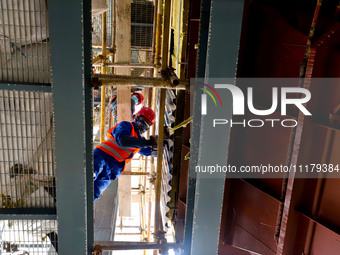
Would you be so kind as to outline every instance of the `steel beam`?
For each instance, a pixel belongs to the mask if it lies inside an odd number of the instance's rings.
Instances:
[[[57,219],[56,214],[56,208],[1,208],[0,211],[0,220],[55,220]]]
[[[198,150],[192,150],[190,153],[190,160],[188,181],[187,198],[185,218],[184,241],[184,250],[186,255],[190,255],[191,251],[192,231],[194,212],[195,197],[196,183],[196,179],[197,175],[195,171],[195,167],[198,162]],[[210,8],[211,0],[202,0],[201,5],[201,17],[200,22],[198,58],[197,62],[196,77],[204,77],[205,73],[206,58],[208,37],[209,30]],[[201,110],[201,104],[200,100],[201,96],[201,89],[194,94],[193,103],[193,119],[191,141],[191,148],[198,148],[199,146],[201,127],[200,128]]]
[[[219,83],[213,78],[229,78],[232,82],[235,78],[243,10],[243,0],[215,0],[211,2],[210,17],[210,23],[206,62],[205,75],[205,83],[212,84]],[[226,174],[222,172],[208,178],[204,173],[197,173],[197,176],[192,233],[191,250],[190,254],[201,255],[218,253],[218,248],[223,200],[224,188]],[[212,128],[213,119],[220,118],[232,119],[232,99],[230,94],[226,93],[221,93],[221,97],[223,102],[223,107],[216,108],[200,118],[194,118],[193,126],[200,125],[201,127],[197,165],[206,166],[217,165],[227,165],[230,128],[228,125]],[[208,108],[213,109],[214,105],[209,100]]]
[[[94,200],[93,185],[93,129],[92,125],[93,121],[93,105],[92,90],[89,85],[92,73],[92,34],[91,29],[92,27],[91,4],[92,1],[88,0],[82,0],[83,10],[83,35],[84,77],[84,84],[83,88],[84,92],[84,110],[85,118],[84,122],[85,126],[85,149],[84,153],[85,159],[85,163],[86,171],[85,169],[86,179],[86,189],[87,197],[86,195],[87,211],[86,227],[87,235],[87,253],[90,254],[92,253],[94,241],[94,207],[93,200]]]
[[[52,87],[54,110],[55,154],[55,161],[58,227],[58,254],[69,254],[78,255],[91,254],[93,247],[93,180],[92,157],[92,98],[89,84],[91,73],[91,0],[64,1],[54,0],[49,0],[49,25],[51,49],[52,81]]]

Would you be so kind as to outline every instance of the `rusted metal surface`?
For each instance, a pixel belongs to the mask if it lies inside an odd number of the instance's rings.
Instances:
[[[282,203],[273,197],[269,195],[250,184],[240,179],[230,179],[229,197],[224,199],[224,205],[228,204],[228,212],[224,212],[223,216],[227,215],[227,219],[224,223],[224,234],[223,241],[228,244],[262,254],[275,254],[276,244],[274,237],[277,221],[277,214]]]
[[[231,254],[236,255],[254,255],[254,253],[252,253],[246,250],[239,248],[226,244],[224,245],[223,245],[221,249],[220,249],[218,254],[221,255],[227,255]]]
[[[220,254],[235,254],[231,252],[222,253],[222,248],[227,244],[232,244],[241,248],[247,248],[250,243],[253,250],[262,248],[258,243],[273,249],[267,252],[263,246],[260,255],[269,253],[289,255],[314,254],[339,254],[339,239],[336,234],[340,227],[340,221],[338,216],[340,209],[340,203],[335,199],[339,196],[340,179],[326,179],[322,185],[315,179],[296,179],[292,177],[285,187],[284,179],[266,179],[246,180],[251,184],[265,193],[255,198],[252,192],[239,185],[235,187],[231,184],[229,192],[225,192],[224,203],[225,210],[222,216],[221,226],[228,230],[221,233],[220,246]],[[320,22],[316,27],[316,41],[310,43],[309,58],[306,64],[307,83],[305,85],[313,95],[307,107],[313,114],[312,119],[298,119],[300,124],[296,137],[292,136],[292,130],[269,130],[233,128],[230,148],[229,162],[236,165],[245,164],[253,164],[257,162],[286,162],[289,158],[289,139],[295,138],[291,162],[298,164],[330,162],[334,164],[340,163],[340,136],[340,131],[330,124],[329,116],[339,104],[340,88],[337,80],[329,81],[327,85],[313,81],[311,85],[307,78],[316,77],[339,77],[340,53],[339,49],[340,41],[339,23],[334,23],[333,16],[336,5],[326,5],[320,12]],[[298,77],[300,64],[304,56],[309,29],[315,8],[315,1],[309,3],[297,0],[289,3],[282,1],[270,4],[258,1],[246,1],[243,22],[243,27],[237,76],[244,77]],[[262,232],[257,228],[250,236],[248,228],[257,225],[262,212],[253,210],[255,217],[243,216],[246,222],[245,227],[232,228],[231,222],[237,222],[232,209],[236,203],[244,214],[248,213],[247,206],[256,203],[262,204],[268,195],[285,204],[281,227],[277,226],[277,230],[281,232],[281,237],[277,247],[270,244],[275,239],[266,231]],[[281,219],[279,206],[276,212],[271,205],[266,205],[266,210],[272,211],[270,217]],[[236,193],[245,193],[246,200],[242,197],[236,197],[240,201],[233,202],[232,197]],[[268,96],[263,90],[262,102],[268,101]],[[297,209],[301,207],[303,212],[316,218],[304,216]],[[298,4],[304,5],[304,12],[297,8]],[[327,142],[330,132],[334,132],[334,136],[329,138],[331,142]],[[308,227],[311,223],[313,226],[308,237]],[[306,246],[310,247],[309,251],[303,249]],[[233,239],[237,236],[237,242]]]

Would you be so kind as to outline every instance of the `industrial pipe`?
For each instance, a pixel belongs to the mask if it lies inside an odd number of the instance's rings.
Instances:
[[[98,248],[105,251],[122,250],[133,250],[154,249],[177,249],[181,246],[180,245],[176,243],[159,243],[161,244],[156,243],[144,242],[126,242],[120,241],[122,242],[114,241],[96,241],[95,244],[95,248]]]
[[[137,176],[147,176],[151,174],[148,172],[124,172],[120,175],[128,175],[132,176],[130,175]]]
[[[144,188],[143,199],[144,197],[145,209],[146,207],[146,196],[147,186],[146,188],[147,182],[147,178],[145,175],[143,178]],[[143,234],[143,241],[149,242],[151,240],[148,240],[148,234],[150,231],[148,227],[150,226],[146,225],[147,226],[147,230],[146,232],[144,228],[145,237]],[[144,158],[144,171],[147,171],[148,169],[148,158],[146,155]],[[148,130],[146,135],[146,139],[150,139],[150,130]],[[148,224],[151,219],[150,220],[151,216],[151,215],[148,214],[149,219],[148,217],[147,219],[147,223],[146,224]],[[146,255],[146,251],[144,249],[144,255]],[[148,99],[149,107],[150,103],[150,100]],[[143,222],[145,228],[145,222],[144,223]],[[150,181],[149,184],[151,183]],[[149,187],[150,189],[150,186]],[[149,207],[148,208],[149,210]]]
[[[161,28],[162,18],[162,0],[160,0],[156,1],[157,4],[156,9],[157,15],[156,13],[155,28],[156,26],[155,33],[155,40],[154,38],[155,43],[154,48],[155,52],[154,63],[156,68],[154,70],[154,76],[157,77],[158,73],[158,69],[160,66],[160,62],[161,42],[161,38],[162,32]],[[170,17],[166,17],[167,19]],[[166,1],[168,0],[164,0]]]
[[[160,89],[159,116],[159,126],[158,124],[159,129],[157,151],[157,170],[155,188],[155,219],[154,230],[157,242],[159,242],[164,238],[160,235],[163,235],[163,227],[161,223],[160,211],[161,191],[161,186],[163,155],[164,121],[166,89]],[[162,71],[167,70],[168,58],[169,41],[170,23],[170,14],[171,0],[165,0],[164,6],[163,19],[162,55]]]
[[[153,52],[152,59],[152,63],[155,63],[155,53],[156,49],[155,51],[156,41],[156,29],[157,23],[158,7],[158,0],[155,0],[154,3],[154,10],[153,25],[153,29],[152,46],[152,54]]]
[[[148,210],[147,227],[147,242],[151,241],[150,240],[151,234],[151,217],[152,201],[152,196],[153,192],[152,187],[152,183],[153,182],[149,181],[149,185],[148,200]]]
[[[152,202],[153,190],[152,192],[153,181],[149,180],[149,187],[148,206],[148,213],[147,232],[147,239],[148,243],[150,241],[151,233],[151,216]],[[155,100],[156,93],[156,88],[152,88],[151,93],[151,101],[149,105],[152,109],[155,109],[156,107],[156,98]],[[155,174],[154,157],[151,157],[150,166],[150,171],[153,176]],[[150,132],[151,130],[151,135],[155,136],[155,126],[152,126]]]
[[[120,67],[137,68],[153,68],[154,66],[153,64],[149,64],[143,63],[140,64],[136,63],[130,64],[132,63],[105,63],[104,65],[107,67]],[[95,66],[101,66],[102,64],[103,63],[95,63],[92,65]],[[97,62],[102,59],[101,57],[97,58],[92,62],[95,62],[95,60],[98,60],[96,61]]]
[[[106,89],[107,88],[103,87],[101,89],[101,114],[100,133],[100,142],[103,142],[105,138],[105,101]],[[103,48],[102,53],[103,58],[102,60],[104,64],[106,61],[106,39],[107,35],[106,30],[106,13],[105,11],[102,15],[102,50]],[[102,70],[102,74],[106,74],[106,69],[105,65],[103,65]]]
[[[139,186],[140,204],[140,222],[141,226],[140,226],[142,234],[143,240],[144,242],[146,238],[145,223],[145,203],[144,205],[145,200],[145,196],[146,184],[144,181],[144,176],[140,176],[139,179]],[[142,167],[143,163],[143,159],[141,157],[140,159],[140,169],[141,173],[143,171]],[[145,172],[145,169],[144,170]]]
[[[106,62],[107,51],[105,50],[107,46],[107,24],[106,26],[107,20],[107,14],[105,11],[102,15],[102,59],[103,57],[102,62],[104,65]],[[106,74],[106,67],[107,66],[103,65],[102,70],[102,74]]]
[[[173,70],[171,70],[170,73],[170,80],[172,84],[176,86],[177,85],[181,82],[180,81],[176,74],[175,74]]]
[[[174,86],[169,79],[162,77],[163,78],[147,77],[123,75],[106,74],[108,75],[98,74],[94,74],[92,82],[89,84],[93,87],[106,86],[129,86],[152,87],[162,88],[175,89],[184,89],[189,90],[189,81],[180,81],[178,85]]]

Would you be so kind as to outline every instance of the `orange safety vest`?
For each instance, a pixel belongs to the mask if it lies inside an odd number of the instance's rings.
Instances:
[[[118,145],[118,144],[115,140],[115,139],[111,134],[114,129],[119,125],[117,124],[107,132],[107,140],[106,140],[95,147],[100,149],[106,153],[110,155],[120,162],[125,161],[125,164],[126,163],[130,162],[133,157],[136,153],[140,151],[140,148],[128,148]],[[128,122],[130,123],[132,127],[131,136],[134,137],[138,137],[138,135],[135,130],[133,125],[132,122]],[[132,154],[131,158],[128,157]],[[125,166],[124,168],[123,172],[125,170]]]

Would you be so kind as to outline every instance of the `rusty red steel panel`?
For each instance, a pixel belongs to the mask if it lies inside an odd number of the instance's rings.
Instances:
[[[253,253],[243,250],[240,249],[227,244],[226,244],[219,250],[218,255],[253,255]]]
[[[182,202],[179,198],[178,202],[177,207],[178,208],[176,217],[175,228],[175,234],[176,242],[182,242],[184,238],[184,226],[185,218],[186,204]]]
[[[220,227],[228,228],[223,230],[225,236],[224,240],[235,246],[248,250],[262,254],[267,254],[271,255],[275,253],[276,247],[275,235],[277,224],[277,217],[281,203],[276,199],[263,192],[250,184],[240,179],[232,179],[230,182],[230,193],[228,201],[224,201],[224,205],[228,204],[228,211],[227,216],[225,214],[221,217],[227,217],[225,225]]]
[[[275,252],[270,249],[257,238],[259,237],[254,237],[241,227],[237,225],[234,227],[233,241],[232,245],[236,247],[240,247],[244,249],[256,252],[257,254],[266,255],[275,255]]]
[[[273,5],[263,5],[256,1],[246,1],[241,37],[239,61],[237,73],[239,77],[299,77],[299,67],[305,51],[305,46],[307,38],[307,34],[302,33],[290,24],[286,17],[282,15],[281,10]]]
[[[338,255],[340,252],[340,236],[319,225],[316,225],[313,237],[312,243],[311,250],[310,254],[315,255]]]
[[[319,218],[340,229],[340,219],[339,215],[340,209],[340,199],[339,201],[340,193],[340,180],[338,179],[327,179],[325,182],[318,214],[318,218]]]
[[[179,181],[179,191],[178,195],[179,199],[185,203],[186,203],[187,193],[188,178],[189,172],[189,162],[188,158],[186,161],[185,156],[190,152],[190,148],[182,144],[181,169]]]
[[[337,80],[327,80],[327,84],[323,81],[318,82],[317,80],[313,82],[311,88],[311,94],[313,95],[309,103],[308,108],[313,114],[312,119],[317,122],[327,124],[329,123],[329,114],[333,112],[336,107],[340,104],[339,99],[340,92],[340,88],[339,84]],[[336,55],[340,58],[340,50]],[[340,66],[340,60],[338,64]]]
[[[265,126],[261,128],[253,128],[233,127],[232,129],[230,146],[229,163],[232,165],[250,165],[248,166],[265,164],[278,165],[286,165],[289,151],[289,137],[291,136],[292,128],[279,127],[273,128],[269,126]],[[283,173],[281,178],[265,179],[255,179],[251,181],[254,185],[278,199],[282,199],[282,183],[285,176]],[[273,114],[273,118],[282,119],[282,116],[277,113]],[[256,118],[261,119],[258,115]],[[251,117],[247,115],[246,118]]]
[[[247,0],[245,4],[237,76],[242,77],[298,77],[301,62],[304,56],[309,29],[315,6],[315,1],[253,1]],[[237,181],[231,180],[232,184],[230,191],[225,196],[224,206],[228,208],[228,213],[223,214],[222,225],[226,228],[223,239],[235,244],[257,247],[260,238],[267,248],[275,249],[274,245],[267,238],[271,230],[256,228],[259,221],[257,217],[257,207],[253,202],[266,204],[266,195],[259,195],[250,188],[246,188]],[[322,86],[312,83],[311,87],[312,99],[307,107],[313,114],[312,120],[304,120],[304,125],[300,125],[294,151],[293,163],[321,163],[326,135],[329,129],[313,122],[329,123],[329,115],[339,103],[340,87],[338,83]],[[277,163],[286,162],[288,154],[290,132],[277,130],[233,128],[231,136],[229,163],[238,165],[243,164],[255,164],[267,162]],[[301,207],[311,212],[315,194],[316,180],[309,179],[292,181],[288,183],[286,195],[286,206],[282,221],[284,227],[290,219],[291,226],[287,231],[283,230],[278,254],[293,255],[301,255],[308,227],[308,220],[300,217],[293,209]],[[311,67],[313,67],[313,77],[340,77],[340,36],[338,24],[332,26],[335,6],[324,1],[326,6],[320,13],[320,22],[317,27],[316,36],[323,37],[312,46],[318,47],[316,54],[311,57],[308,64],[309,69],[307,75],[311,75]],[[340,226],[339,214],[340,210],[340,204],[337,200],[340,194],[340,180],[326,180],[322,194],[319,212],[319,216],[335,228]],[[340,239],[318,225],[313,236],[310,255],[340,254]],[[263,179],[249,181],[254,185],[276,198],[280,198],[282,189],[282,179]],[[340,147],[339,130],[335,136],[329,157],[329,162],[339,163]],[[262,103],[268,102],[268,95],[261,98]],[[269,217],[273,218],[278,212],[271,211]],[[265,210],[270,211],[273,207],[266,205]],[[229,228],[234,224],[235,229]],[[284,245],[289,247],[284,249]]]
[[[197,60],[198,51],[196,47],[198,42],[198,38],[200,22],[199,20],[192,20],[191,18],[190,23],[190,30],[188,48],[188,64],[187,75],[189,79],[194,77],[196,76],[196,72]]]

